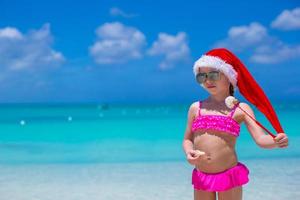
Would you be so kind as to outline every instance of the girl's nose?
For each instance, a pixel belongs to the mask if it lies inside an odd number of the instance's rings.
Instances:
[[[208,79],[207,79],[204,81],[208,84],[210,84],[214,81],[212,81]]]

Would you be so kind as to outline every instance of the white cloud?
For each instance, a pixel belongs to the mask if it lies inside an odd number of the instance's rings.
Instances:
[[[250,58],[253,62],[265,64],[273,64],[283,62],[283,61],[298,58],[300,57],[300,45],[294,46],[289,46],[285,44],[278,43],[277,46],[275,43],[273,46],[267,45],[269,46],[260,46],[255,49],[254,53]]]
[[[110,15],[113,16],[120,16],[126,18],[130,18],[138,16],[135,14],[131,14],[127,13],[120,9],[116,7],[114,7],[110,9]]]
[[[263,26],[257,22],[253,22],[248,26],[244,26],[232,27],[228,32],[228,37],[218,42],[213,46],[218,47],[226,47],[238,51],[248,50],[253,54],[249,59],[253,62],[264,64],[273,64],[282,62],[291,59],[295,59],[300,57],[300,45],[295,45],[291,46],[284,43],[278,39],[268,34],[267,29]]]
[[[104,64],[123,63],[129,60],[133,59],[137,59],[142,57],[142,50],[146,43],[144,34],[137,29],[133,27],[126,26],[118,22],[112,23],[106,23],[99,27],[96,31],[97,37],[98,35],[98,39],[90,48],[90,53],[93,57],[96,63],[100,64]]]
[[[282,30],[293,30],[300,29],[300,7],[299,7],[292,10],[285,10],[271,23],[271,27],[276,28]]]
[[[189,59],[190,50],[189,49],[187,42],[187,38],[186,33],[182,32],[180,32],[175,36],[164,33],[160,33],[158,37],[158,40],[153,43],[151,48],[148,50],[148,54],[152,56],[160,55],[165,56],[163,60],[160,64],[160,68],[162,69],[166,69],[171,68],[179,62],[186,61]]]
[[[41,29],[37,30],[33,30],[26,34],[22,34],[17,28],[7,27],[0,30],[0,65],[8,69],[13,70],[19,70],[40,67],[53,66],[61,64],[64,60],[63,55],[59,52],[56,51],[51,48],[52,40],[52,36],[50,32],[50,28],[49,24],[45,24]]]
[[[265,42],[270,40],[271,39],[268,35],[267,30],[265,27],[255,21],[248,26],[241,26],[231,27],[228,32],[228,36],[227,38],[216,43],[215,46],[220,47],[229,47],[236,50],[237,51],[241,51],[247,48],[252,47],[259,44],[264,41]]]
[[[23,37],[21,33],[22,32],[19,32],[16,28],[10,27],[5,27],[7,28],[0,29],[0,38],[3,39],[22,39]]]

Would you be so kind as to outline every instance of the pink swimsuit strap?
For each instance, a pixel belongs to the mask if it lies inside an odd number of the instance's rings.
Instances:
[[[192,131],[194,132],[199,129],[208,130],[213,130],[222,131],[227,133],[236,137],[238,137],[240,132],[240,126],[238,122],[232,118],[233,115],[235,111],[238,106],[238,104],[234,106],[234,107],[231,111],[229,116],[217,115],[201,115],[201,106],[202,102],[200,100],[199,103],[199,110],[198,115],[195,119],[192,124]]]

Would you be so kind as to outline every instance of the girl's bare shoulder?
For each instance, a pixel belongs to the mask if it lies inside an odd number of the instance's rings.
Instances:
[[[190,108],[198,108],[199,106],[199,101],[194,101],[196,102],[191,103]]]
[[[192,103],[191,104],[189,108],[189,110],[198,110],[199,106],[199,101],[196,101]]]
[[[248,103],[242,102],[240,102],[239,107],[245,111],[252,116],[253,116],[253,111],[251,107]],[[238,117],[239,119],[237,120],[245,122],[246,116],[247,116],[242,110],[238,109],[239,110],[238,113]]]
[[[195,116],[198,111],[199,107],[199,101],[198,101],[191,103],[191,105],[189,107],[189,112],[188,110],[189,115]]]
[[[247,111],[252,112],[252,110],[251,106],[247,103],[243,102],[240,102],[239,106],[244,110]]]

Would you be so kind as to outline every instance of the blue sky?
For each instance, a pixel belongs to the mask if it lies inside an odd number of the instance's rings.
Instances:
[[[211,48],[222,46],[228,48],[241,58],[271,100],[278,101],[287,100],[300,101],[300,6],[297,0],[278,1],[273,0],[259,1],[240,1],[236,0],[226,1],[152,1],[148,0],[98,1],[73,1],[69,0],[51,1],[29,1],[0,0],[0,103],[62,102],[133,103],[187,103],[207,96],[206,92],[195,82],[192,68],[194,61]]]

